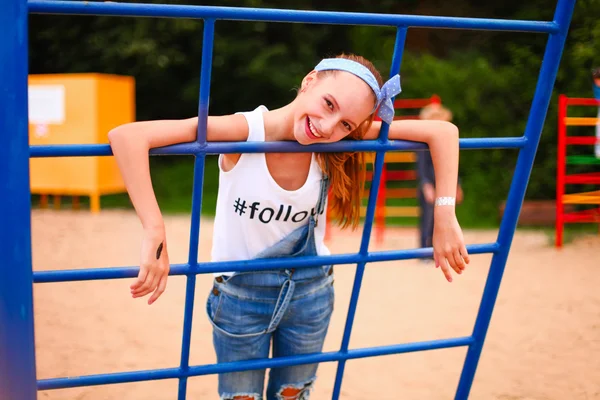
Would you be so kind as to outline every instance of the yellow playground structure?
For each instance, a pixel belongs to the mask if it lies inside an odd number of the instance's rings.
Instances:
[[[135,83],[132,77],[90,73],[73,74],[30,75],[28,88],[29,106],[29,140],[31,145],[102,144],[108,143],[107,134],[112,128],[135,120]],[[47,207],[49,194],[54,196],[54,206],[59,209],[61,196],[73,196],[73,207],[77,208],[79,204],[78,196],[90,196],[90,210],[94,213],[100,212],[100,195],[126,192],[125,188],[114,157],[82,157],[30,158],[30,171],[31,193],[40,195],[40,207]]]

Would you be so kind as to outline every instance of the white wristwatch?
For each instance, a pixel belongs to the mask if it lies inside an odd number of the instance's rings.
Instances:
[[[456,202],[456,199],[453,197],[437,197],[435,201],[435,206],[454,206]]]

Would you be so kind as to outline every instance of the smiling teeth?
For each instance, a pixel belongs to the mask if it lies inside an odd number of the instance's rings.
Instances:
[[[309,126],[311,133],[317,137],[322,137],[321,135],[317,133],[312,123],[309,118]]]

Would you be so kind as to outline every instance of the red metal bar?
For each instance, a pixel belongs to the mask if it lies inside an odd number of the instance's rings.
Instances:
[[[566,101],[566,105],[571,105],[590,106],[600,106],[600,100],[592,98],[569,98],[565,96],[567,100]],[[563,96],[565,95],[560,95]],[[565,115],[566,117],[566,112]]]
[[[556,200],[556,219],[555,228],[556,234],[555,243],[555,247],[559,248],[562,247],[563,237],[564,212],[563,207],[563,200],[566,169],[566,129],[565,118],[567,114],[567,105],[568,99],[564,94],[559,95],[558,112],[558,134],[557,169]]]
[[[597,143],[597,138],[581,136],[567,137],[567,129],[565,121],[568,113],[567,109],[568,105],[577,106],[600,106],[600,100],[591,98],[569,98],[563,94],[559,95],[558,120],[558,141],[557,164],[556,207],[556,247],[562,247],[564,223],[581,223],[598,222],[600,225],[600,208],[597,208],[574,212],[565,213],[563,206],[563,198],[566,184],[600,184],[600,172],[566,175],[566,154],[568,145],[593,145]]]
[[[376,205],[375,214],[375,235],[376,243],[380,245],[383,243],[385,232],[385,208],[387,196],[386,183],[387,185],[387,166],[385,162],[384,162],[382,170],[381,178]]]
[[[600,184],[600,172],[594,172],[592,173],[587,173],[568,175],[565,176],[565,184]]]
[[[416,179],[416,171],[412,170],[387,170],[387,180],[392,180],[407,181]],[[373,171],[367,171],[366,176],[367,180],[372,180]]]
[[[570,137],[566,137],[566,145],[594,145],[598,141],[596,137],[592,136],[574,136]]]
[[[432,100],[428,99],[399,99],[401,100],[396,100],[394,103],[394,108],[410,108],[414,108],[414,109],[418,108],[422,108],[430,104]]]
[[[417,178],[415,170],[394,170],[392,171],[387,171],[387,179],[390,180],[414,180]]]
[[[594,208],[590,209],[568,213],[564,213],[565,222],[576,223],[587,223],[600,222],[600,208]]]
[[[441,98],[437,95],[433,95],[429,98],[413,99],[399,99],[394,101],[394,108],[422,108],[432,103],[441,104]]]

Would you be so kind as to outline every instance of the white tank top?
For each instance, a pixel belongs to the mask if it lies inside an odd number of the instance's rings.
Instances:
[[[213,234],[212,261],[242,260],[252,259],[260,252],[276,243],[297,228],[308,223],[308,216],[315,213],[320,190],[322,171],[313,153],[307,180],[301,188],[292,191],[281,188],[272,177],[268,169],[264,153],[246,153],[241,155],[235,167],[226,173],[222,168],[222,154],[219,158],[219,185]],[[260,106],[252,112],[240,113],[246,117],[249,128],[248,141],[265,142],[263,112],[268,111],[266,107]],[[316,249],[319,255],[331,254],[324,243],[326,212],[326,206],[324,213],[319,216],[319,222],[315,230]]]

